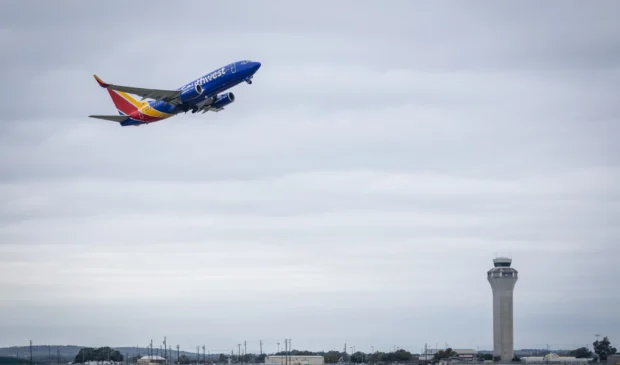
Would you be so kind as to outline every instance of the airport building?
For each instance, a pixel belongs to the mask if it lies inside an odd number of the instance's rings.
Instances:
[[[566,365],[588,364],[592,359],[587,358],[565,357],[554,353],[550,353],[542,357],[535,356],[525,357],[521,359],[522,362],[528,364],[568,364]]]
[[[612,355],[609,355],[607,358],[607,365],[620,365],[620,354],[616,354]]]
[[[493,355],[500,358],[501,362],[509,362],[513,359],[514,355],[513,322],[513,291],[518,278],[518,271],[511,267],[512,259],[505,257],[498,257],[493,260],[494,268],[487,271],[487,278],[492,288],[493,300],[493,342],[494,346]]]
[[[159,356],[142,356],[141,358],[137,360],[137,363],[140,364],[150,365],[151,364],[165,364],[167,360],[163,357]]]
[[[477,360],[477,351],[472,349],[453,349],[453,351],[457,353],[458,357],[459,360],[466,361],[473,361]]]
[[[265,365],[324,365],[324,356],[266,356],[265,361]]]

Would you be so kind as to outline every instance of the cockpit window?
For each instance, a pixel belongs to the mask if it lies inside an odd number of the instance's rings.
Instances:
[[[250,61],[246,60],[243,60],[245,61],[241,61],[240,64],[243,65],[248,63]]]

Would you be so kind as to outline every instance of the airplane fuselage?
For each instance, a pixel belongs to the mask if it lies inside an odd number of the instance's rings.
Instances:
[[[121,103],[126,102],[133,104],[136,108],[128,109],[129,113],[125,113],[119,109],[119,114],[129,116],[127,120],[119,123],[124,126],[148,124],[169,118],[180,113],[190,111],[194,112],[211,110],[218,111],[224,106],[234,102],[234,95],[230,93],[220,94],[223,92],[243,82],[252,83],[251,79],[261,66],[260,62],[246,61],[238,61],[219,68],[177,89],[181,92],[182,103],[176,105],[160,100],[138,101],[130,97],[124,92],[117,92],[117,96],[111,94],[114,99],[119,97],[123,98],[115,101]]]

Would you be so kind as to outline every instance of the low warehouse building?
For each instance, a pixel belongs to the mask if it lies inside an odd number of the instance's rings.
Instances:
[[[453,349],[453,351],[457,353],[459,359],[472,361],[477,360],[477,351],[472,349]]]
[[[166,359],[164,357],[158,356],[144,356],[137,360],[137,363],[142,365],[157,364],[162,364],[166,363]]]
[[[267,356],[265,359],[265,364],[268,365],[324,365],[324,356]]]
[[[609,355],[607,358],[607,365],[620,365],[620,354],[616,355]]]
[[[550,353],[542,357],[537,357],[533,356],[527,357],[522,358],[522,362],[529,364],[548,364],[552,363],[557,364],[572,364],[576,365],[581,364],[586,365],[591,359],[586,358],[566,357],[560,356],[554,353]]]

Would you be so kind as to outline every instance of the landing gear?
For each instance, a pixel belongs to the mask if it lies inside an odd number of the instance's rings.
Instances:
[[[252,76],[249,77],[244,80],[244,81],[249,84],[252,84]]]

